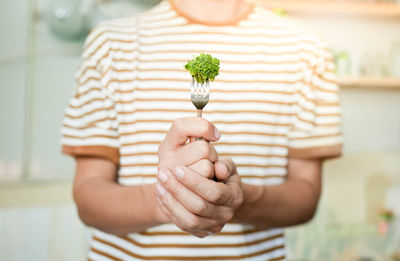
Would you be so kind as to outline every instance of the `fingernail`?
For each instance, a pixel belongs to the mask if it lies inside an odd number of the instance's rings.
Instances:
[[[167,192],[166,191],[162,185],[161,184],[157,184],[156,186],[156,190],[159,195],[163,195]]]
[[[175,171],[175,174],[178,178],[183,179],[184,175],[184,171],[182,167],[177,167]]]
[[[164,170],[160,170],[158,174],[158,178],[164,183],[168,180],[168,176],[166,172]]]
[[[219,130],[215,127],[214,130],[214,137],[218,139],[220,138],[221,134]]]

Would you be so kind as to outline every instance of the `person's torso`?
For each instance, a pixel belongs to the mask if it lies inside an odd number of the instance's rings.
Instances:
[[[120,151],[120,165],[118,173],[118,183],[128,186],[155,183],[158,163],[157,149],[173,121],[178,118],[197,115],[190,98],[191,75],[183,69],[185,63],[199,53],[209,53],[220,60],[220,74],[211,85],[210,100],[203,113],[203,117],[216,125],[222,134],[221,139],[213,144],[220,155],[231,157],[236,164],[242,182],[259,185],[274,185],[283,183],[287,174],[288,152],[288,135],[294,119],[294,100],[300,94],[298,86],[302,80],[312,46],[295,27],[286,27],[281,24],[282,19],[264,10],[257,9],[236,26],[210,26],[192,24],[172,10],[168,2],[164,2],[149,12],[134,19],[127,19],[111,22],[103,27],[108,46],[102,55],[106,57],[102,81],[114,103],[118,123]],[[221,232],[201,240],[182,231],[174,225],[170,224],[150,229],[141,233],[119,237],[96,231],[91,252],[92,258],[104,251],[112,256],[126,260],[281,260],[285,258],[283,229],[261,230],[249,225],[227,224]]]

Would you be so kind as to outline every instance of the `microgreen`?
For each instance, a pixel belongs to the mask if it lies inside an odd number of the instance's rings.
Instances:
[[[189,71],[192,76],[197,82],[202,84],[207,80],[213,81],[218,74],[219,74],[220,62],[217,58],[213,58],[211,55],[202,53],[200,55],[189,61],[188,62],[184,67],[185,69]]]

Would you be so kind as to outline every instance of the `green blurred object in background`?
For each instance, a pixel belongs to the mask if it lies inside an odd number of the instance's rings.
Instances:
[[[282,17],[288,16],[288,15],[287,11],[281,8],[274,8],[273,11],[274,13],[280,16],[284,16]]]

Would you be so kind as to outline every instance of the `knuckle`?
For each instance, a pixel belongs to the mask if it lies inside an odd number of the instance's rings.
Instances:
[[[231,157],[230,156],[226,156],[225,159],[229,164],[233,164],[233,161]]]
[[[224,213],[224,217],[223,218],[225,222],[228,222],[232,220],[234,216],[234,215],[233,211],[226,211],[228,212]]]
[[[223,156],[220,158],[223,162],[224,160],[224,163],[228,165],[232,165],[233,163],[233,161],[231,157],[229,156]]]
[[[207,207],[205,202],[201,200],[195,204],[196,205],[191,208],[193,208],[192,210],[195,214],[199,214],[203,213],[206,209]]]
[[[202,176],[206,178],[210,179],[214,177],[214,165],[210,160],[206,159],[203,159],[199,161],[198,162],[195,166],[196,171]]]
[[[198,145],[197,145],[199,153],[202,157],[206,157],[210,154],[210,150],[211,150],[209,145],[206,141],[202,140],[200,140],[199,142],[198,140]]]
[[[237,193],[232,193],[232,195],[231,194],[230,197],[227,198],[227,205],[232,207],[233,205],[233,208],[236,204],[237,198],[237,196],[236,194]],[[231,196],[235,194],[236,196],[235,196]]]
[[[234,199],[234,201],[233,199],[230,205],[234,208],[236,209],[236,208],[240,207],[241,203],[239,200]]]
[[[202,239],[203,238],[207,237],[209,235],[206,233],[194,233],[196,234],[192,234],[195,236]]]
[[[223,191],[221,189],[217,188],[218,189],[214,189],[214,190],[211,194],[210,192],[209,198],[210,196],[210,201],[214,203],[220,202],[223,196]]]
[[[192,232],[181,224],[179,226],[177,223],[177,227],[178,227],[183,231],[189,234],[192,234]]]
[[[236,197],[235,195],[235,199],[234,197],[229,204],[229,205],[235,209],[239,208],[242,205],[243,201],[243,196],[239,194],[238,192]]]
[[[210,230],[210,232],[214,233],[218,233],[221,232],[222,228],[223,230],[224,225],[219,225],[212,227]]]
[[[194,216],[189,217],[186,221],[186,228],[189,230],[197,230],[199,225],[199,219]]]
[[[235,192],[236,197],[235,195],[235,200],[234,202],[236,206],[236,207],[240,207],[243,203],[244,199],[244,196],[242,190],[239,188],[238,187],[236,194]]]
[[[239,196],[236,201],[236,207],[235,205],[236,208],[240,207],[243,203],[244,199],[243,200],[243,196]]]

